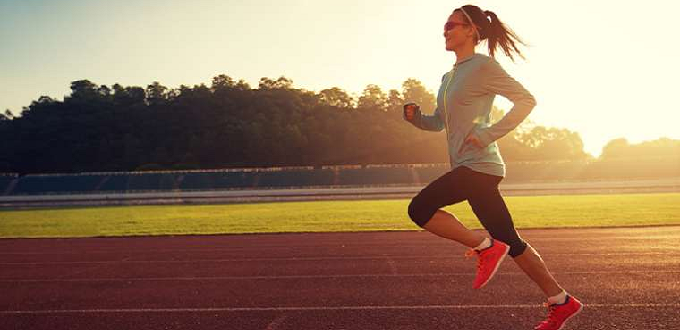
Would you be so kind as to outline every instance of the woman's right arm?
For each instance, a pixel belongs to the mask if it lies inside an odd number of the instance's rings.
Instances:
[[[443,120],[441,119],[441,115],[438,105],[435,110],[433,115],[425,115],[421,113],[419,108],[416,104],[416,109],[413,114],[411,121],[406,116],[406,111],[404,111],[404,119],[410,122],[416,127],[424,130],[433,131],[441,131],[445,126]],[[446,74],[444,74],[442,78],[442,82],[444,81]],[[412,102],[404,106],[406,108]]]
[[[414,125],[414,126],[423,130],[432,131],[440,131],[444,128],[444,124],[440,116],[440,112],[437,106],[433,115],[426,115],[421,113],[419,109],[415,110],[412,118],[413,119],[409,120],[404,113],[404,119]]]

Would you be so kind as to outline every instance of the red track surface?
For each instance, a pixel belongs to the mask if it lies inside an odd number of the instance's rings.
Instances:
[[[545,316],[542,293],[508,258],[494,279],[483,290],[472,290],[475,262],[463,258],[465,248],[425,232],[366,232],[362,233],[334,233],[67,239],[2,239],[0,246],[0,329],[407,329],[530,329]],[[530,230],[520,232],[541,254],[560,283],[586,304],[586,309],[564,329],[680,329],[680,226],[630,229]]]

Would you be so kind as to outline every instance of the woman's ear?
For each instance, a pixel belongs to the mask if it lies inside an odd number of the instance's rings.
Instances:
[[[468,25],[467,27],[468,29],[467,36],[472,37],[474,41],[476,34],[473,26],[472,25]]]

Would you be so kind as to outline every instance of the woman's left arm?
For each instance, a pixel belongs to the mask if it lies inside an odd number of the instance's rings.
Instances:
[[[488,62],[484,64],[481,72],[485,76],[482,83],[485,91],[503,96],[514,103],[513,107],[510,110],[501,120],[487,128],[478,131],[476,135],[484,146],[488,145],[504,136],[518,126],[530,113],[535,106],[536,102],[532,94],[506,72],[495,59],[491,58]]]

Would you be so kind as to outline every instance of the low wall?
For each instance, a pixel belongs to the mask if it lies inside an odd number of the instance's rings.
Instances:
[[[16,208],[82,206],[133,205],[207,204],[317,200],[379,199],[410,198],[423,188],[423,186],[403,186],[401,187],[364,187],[342,188],[292,189],[230,190],[222,191],[188,191],[99,194],[20,196],[0,196],[0,208]],[[500,189],[505,196],[530,195],[582,194],[671,192],[680,192],[680,178],[674,179],[650,180],[569,182],[515,183],[501,183]]]

